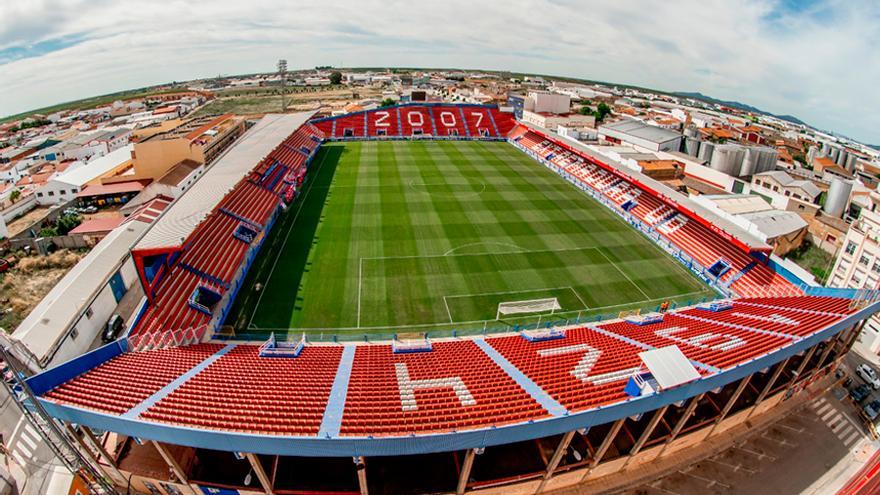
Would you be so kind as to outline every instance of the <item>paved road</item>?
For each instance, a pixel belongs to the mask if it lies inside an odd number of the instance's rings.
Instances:
[[[37,432],[23,417],[20,410],[6,391],[5,387],[0,386],[0,433],[10,454],[8,459],[4,459],[22,495],[40,495],[50,493],[67,493],[73,476],[54,456],[50,449],[42,440]]]
[[[874,441],[858,417],[857,410],[842,387],[837,387],[821,396],[807,406],[772,425],[756,431],[735,446],[705,460],[682,469],[673,474],[624,493],[628,495],[757,495],[834,494],[871,456],[880,444]],[[859,364],[863,359],[854,355],[848,361],[847,366]]]

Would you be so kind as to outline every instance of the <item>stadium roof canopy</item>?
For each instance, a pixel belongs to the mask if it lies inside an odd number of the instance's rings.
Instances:
[[[311,118],[314,112],[302,112],[293,114],[270,114],[265,116],[242,136],[237,143],[210,166],[202,177],[171,206],[139,243],[135,246],[135,250],[159,249],[180,246],[196,227],[216,206],[235,185],[256,167],[255,166],[287,137]]]

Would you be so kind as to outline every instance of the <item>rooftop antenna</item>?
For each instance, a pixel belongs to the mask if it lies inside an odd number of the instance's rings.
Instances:
[[[278,74],[280,78],[281,90],[281,103],[282,113],[286,113],[286,108],[285,93],[286,87],[287,65],[287,59],[279,59],[277,64]]]

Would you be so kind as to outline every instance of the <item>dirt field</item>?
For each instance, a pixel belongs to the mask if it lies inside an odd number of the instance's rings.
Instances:
[[[233,113],[241,115],[246,115],[276,112],[281,112],[281,103],[280,96],[272,91],[267,91],[263,88],[255,88],[251,90],[240,90],[230,97],[226,97],[221,93],[217,99],[209,103],[195,113],[194,116],[211,115],[226,113]],[[349,88],[338,88],[315,90],[308,88],[295,88],[286,93],[287,111],[295,111],[314,110],[322,106],[341,107],[350,101],[365,98],[381,98],[381,90],[372,88],[357,88],[357,97]]]
[[[11,333],[37,304],[52,288],[86,253],[68,250],[60,250],[48,256],[30,256],[22,258],[8,271],[0,276],[0,326],[6,331]]]
[[[7,226],[10,238],[22,232],[35,221],[44,216],[50,209],[49,207],[37,207],[32,210],[8,223]]]

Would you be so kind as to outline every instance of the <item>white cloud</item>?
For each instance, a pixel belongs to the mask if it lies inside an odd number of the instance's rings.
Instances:
[[[875,87],[880,75],[880,8],[869,0],[810,0],[772,3],[756,0],[692,0],[667,3],[624,1],[535,1],[475,2],[460,0],[422,3],[391,1],[310,2],[299,6],[284,1],[138,2],[130,0],[95,2],[6,2],[0,5],[0,51],[63,39],[76,39],[74,45],[0,65],[0,116],[67,100],[170,81],[225,74],[271,70],[277,58],[287,58],[291,67],[307,68],[315,65],[456,67],[498,69],[572,76],[672,90],[698,91],[723,99],[736,99],[775,113],[791,113],[809,122],[871,142],[879,142],[880,93]]]

